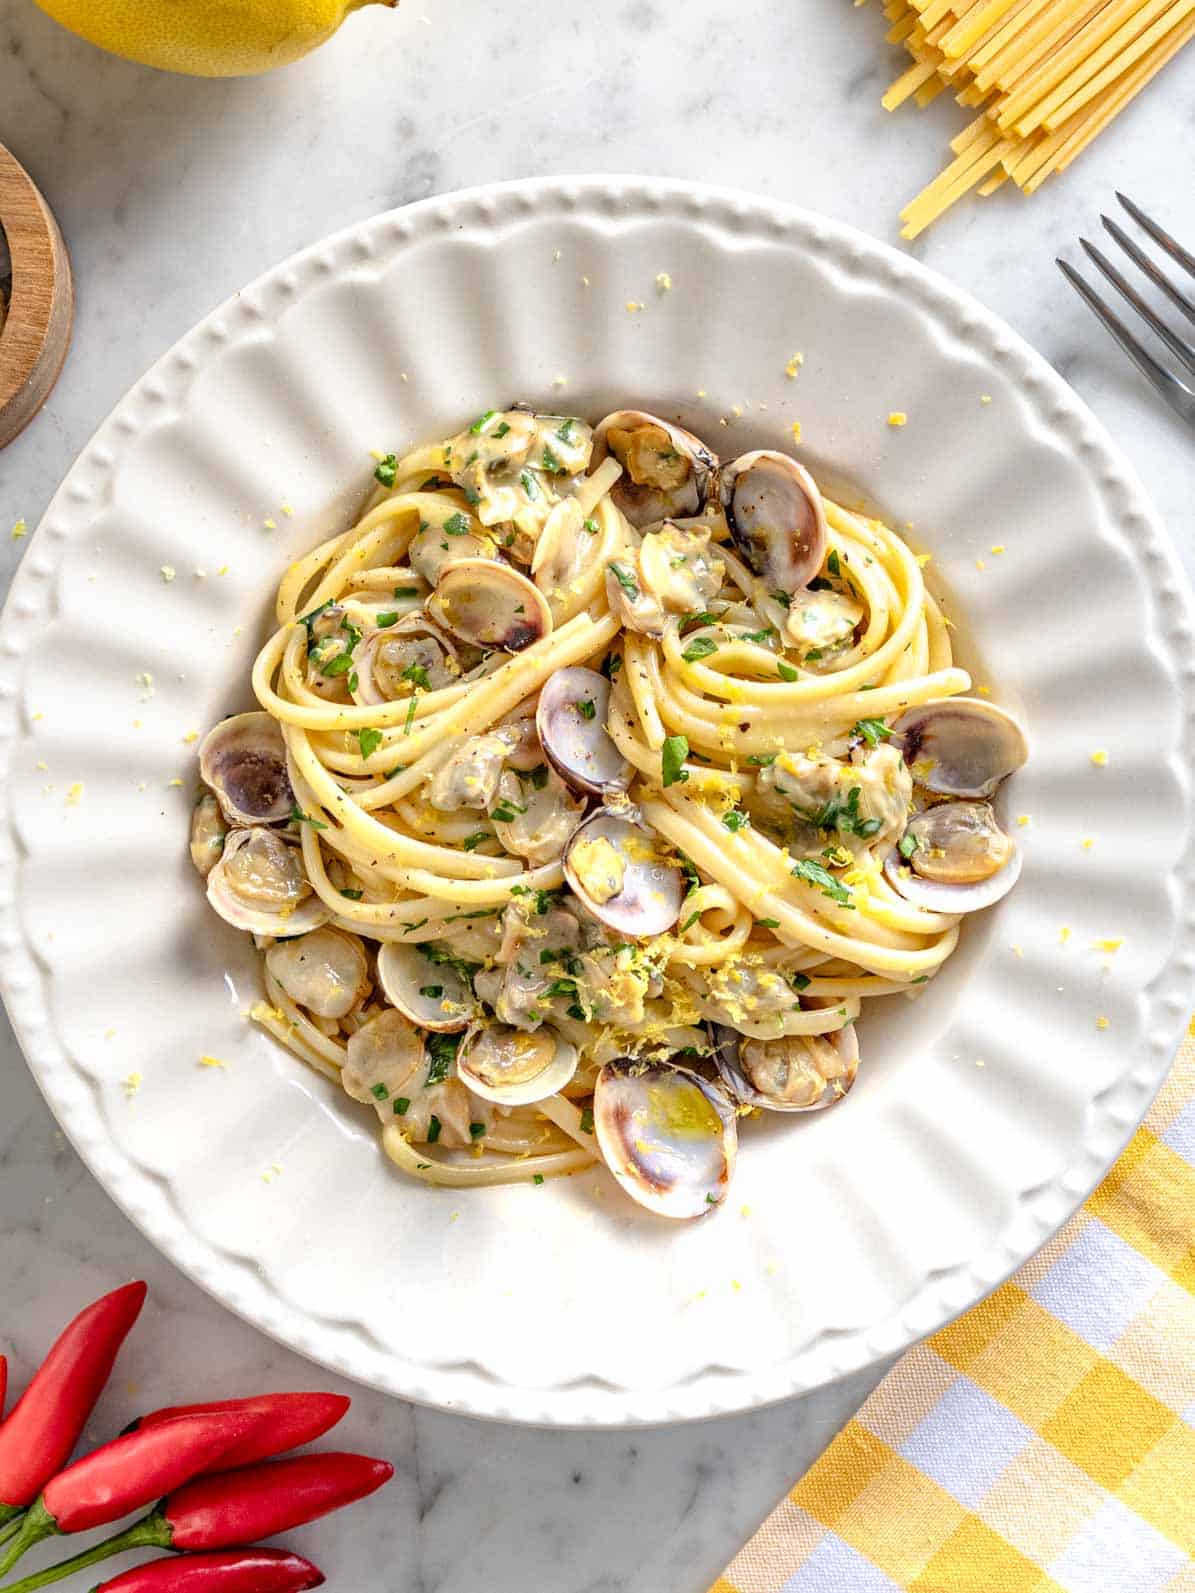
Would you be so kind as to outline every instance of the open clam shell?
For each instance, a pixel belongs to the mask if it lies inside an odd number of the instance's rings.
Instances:
[[[737,1127],[735,1107],[722,1088],[685,1069],[622,1058],[604,1064],[597,1079],[593,1101],[594,1131],[603,1159],[618,1183],[634,1201],[659,1215],[676,1219],[701,1217],[723,1201],[733,1173],[737,1150]]]
[[[963,883],[952,883],[920,877],[895,848],[884,863],[884,873],[887,880],[904,899],[915,905],[937,913],[956,915],[982,910],[995,904],[1011,891],[1020,877],[1023,860],[1022,850],[1009,837],[1012,847],[1011,856],[998,871],[985,879]]]
[[[524,1105],[545,1099],[565,1088],[577,1070],[579,1055],[577,1049],[547,1024],[530,1032],[491,1020],[473,1023],[460,1042],[456,1059],[457,1073],[469,1089],[483,1099],[506,1106]]]
[[[611,689],[609,680],[597,672],[579,665],[557,670],[541,688],[536,715],[536,727],[544,753],[563,780],[575,790],[594,797],[627,788],[633,775],[633,766],[625,759],[606,730]]]
[[[448,635],[425,616],[410,615],[393,625],[371,631],[355,649],[353,661],[357,682],[352,696],[360,704],[379,704],[408,696],[421,684],[432,690],[448,685],[461,674],[461,668],[453,642]]]
[[[531,581],[509,566],[489,560],[464,559],[444,565],[436,587],[428,601],[427,610],[432,619],[459,639],[477,646],[518,652],[549,635],[553,628],[552,613],[542,593]]]
[[[793,1035],[763,1040],[747,1038],[727,1025],[709,1024],[715,1067],[733,1098],[742,1104],[777,1112],[811,1112],[836,1104],[849,1090],[855,1081],[860,1053],[854,1024],[825,1035]]]
[[[388,1001],[411,1021],[428,1030],[440,1032],[457,1032],[465,1029],[480,1010],[468,972],[457,959],[433,943],[411,944],[387,941],[380,946],[377,956],[378,981]]]
[[[579,825],[567,843],[562,858],[564,875],[572,890],[596,919],[624,935],[641,938],[662,934],[672,927],[678,919],[685,890],[685,877],[679,865],[659,852],[655,832],[635,820],[602,808]]]
[[[719,497],[731,534],[747,562],[771,590],[791,595],[804,588],[820,568],[825,554],[826,524],[820,491],[809,474],[796,460],[779,452],[765,449],[751,451],[723,466],[719,473]]]
[[[301,850],[273,830],[261,826],[235,830],[228,835],[220,859],[207,876],[207,897],[214,910],[232,926],[258,935],[282,938],[303,934],[322,925],[333,915],[313,890],[304,873]]]
[[[610,498],[632,524],[640,528],[673,516],[695,516],[704,508],[718,459],[703,442],[685,429],[646,412],[622,409],[604,417],[594,430],[593,462],[595,466],[611,454],[623,465],[623,474],[611,490]]]
[[[1000,782],[1027,761],[1028,745],[1024,731],[1012,714],[982,699],[961,697],[934,699],[908,710],[892,723],[892,744],[900,746],[918,784],[935,793],[975,799],[989,797]]]
[[[279,822],[289,818],[295,801],[288,776],[285,745],[277,720],[261,710],[228,717],[212,728],[201,743],[199,756],[201,777],[214,793],[226,818],[235,825],[249,825]]]

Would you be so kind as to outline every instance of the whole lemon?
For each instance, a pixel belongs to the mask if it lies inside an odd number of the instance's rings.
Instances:
[[[397,5],[397,0],[36,0],[42,10],[70,30],[116,55],[164,70],[206,77],[224,77],[257,74],[297,60],[333,36],[348,14],[367,4]]]

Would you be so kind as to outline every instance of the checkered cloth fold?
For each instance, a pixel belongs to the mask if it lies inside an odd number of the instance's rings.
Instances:
[[[1052,1242],[984,1302],[907,1354],[732,1562],[710,1593],[1195,1593],[1195,1019],[1167,1084],[1112,1172]]]

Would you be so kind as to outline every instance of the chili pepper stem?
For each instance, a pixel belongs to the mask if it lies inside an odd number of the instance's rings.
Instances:
[[[0,1515],[0,1521],[7,1519],[7,1525],[0,1526],[0,1544],[2,1544],[19,1532],[22,1524],[23,1511],[10,1518]]]
[[[11,1546],[0,1558],[0,1577],[5,1575],[26,1551],[42,1540],[57,1533],[58,1529],[54,1518],[45,1507],[43,1500],[39,1496],[29,1508],[20,1523]]]
[[[92,1548],[6,1586],[2,1593],[30,1593],[117,1554],[140,1547],[171,1548],[171,1527],[163,1514],[155,1510],[128,1528]]]

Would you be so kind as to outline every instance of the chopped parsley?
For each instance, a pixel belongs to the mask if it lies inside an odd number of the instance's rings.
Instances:
[[[351,694],[357,692],[359,685],[359,678],[355,667],[350,673],[348,677],[348,688]]]
[[[520,781],[530,783],[534,790],[542,790],[547,786],[549,775],[547,764],[541,764],[526,772],[516,770],[515,772]]]
[[[632,575],[619,563],[612,561],[606,565],[607,570],[613,574],[619,585],[632,601],[638,601],[640,594],[639,588]]]
[[[312,636],[314,622],[322,612],[323,613],[333,606],[331,599],[301,617],[301,622],[307,628],[309,644]]]
[[[502,798],[491,811],[491,817],[496,821],[508,824],[514,822],[516,816],[524,814],[528,811],[527,805],[521,805],[508,798]]]
[[[418,664],[412,664],[403,670],[400,678],[410,681],[415,686],[426,690],[430,688],[430,681],[426,667]]]
[[[577,708],[580,715],[585,721],[593,721],[596,716],[596,704],[591,698],[582,699],[577,702]]]
[[[495,439],[502,439],[511,431],[511,426],[503,420],[494,430],[492,434]]]
[[[413,933],[426,925],[430,920],[426,917],[418,921],[413,922],[407,921],[400,921],[401,927],[408,933]]]
[[[490,837],[490,831],[478,831],[466,837],[462,843],[463,849],[467,852],[471,852]]]
[[[493,410],[487,410],[473,422],[469,429],[470,435],[476,436],[481,434],[487,425],[495,416],[497,412]]]
[[[404,736],[410,736],[415,718],[417,693],[413,692],[410,699],[409,705],[405,719],[403,732]]]
[[[481,1122],[471,1122],[469,1126],[469,1131],[472,1138],[477,1139],[485,1135],[486,1131],[486,1125]]]
[[[340,894],[344,897],[358,901],[362,899],[364,893],[362,889],[342,888]]]
[[[490,908],[449,915],[443,919],[445,924],[457,921],[477,919],[498,916],[499,908]]]
[[[540,1174],[533,1174],[533,1184],[537,1186],[543,1185],[545,1181],[544,1176]]]
[[[426,1143],[433,1144],[439,1140],[442,1130],[442,1126],[438,1117],[433,1114],[430,1118],[426,1139]]]
[[[290,818],[292,822],[309,824],[313,829],[324,830],[328,828],[327,824],[305,813],[295,804],[291,808]]]
[[[594,1134],[594,1116],[591,1108],[585,1108],[581,1110],[579,1127],[582,1132],[590,1134]]]
[[[910,982],[912,984],[920,984],[928,981],[928,975],[924,975],[913,978]]]
[[[321,660],[317,661],[320,673],[326,677],[334,677],[347,674],[353,667],[351,648],[334,656],[326,663]]]
[[[455,537],[469,534],[470,530],[468,521],[464,513],[458,510],[443,523],[443,530],[447,535]]]
[[[863,737],[873,747],[879,744],[882,739],[890,738],[894,732],[882,719],[872,718],[863,718],[856,722],[853,728],[852,734]]]
[[[405,599],[419,597],[418,587],[396,586],[393,591],[393,595],[395,599]]]
[[[735,833],[749,825],[750,821],[747,815],[737,810],[732,808],[722,816],[721,824],[731,832]]]
[[[799,670],[781,660],[777,660],[777,669],[781,679],[790,682],[799,680]]]
[[[711,638],[705,637],[697,637],[682,650],[682,658],[688,662],[695,662],[711,655],[718,650],[718,643]]]
[[[586,517],[583,522],[583,528],[585,532],[591,535],[596,535],[600,529],[597,520],[591,517]]]
[[[571,443],[572,439],[571,433],[576,422],[574,417],[565,418],[556,432],[556,437],[561,441],[566,443]]]
[[[524,470],[518,478],[528,500],[536,500],[540,495],[540,490],[533,477],[528,470]]]
[[[422,997],[434,1000],[443,997],[443,985],[429,985],[420,988],[419,992]]]
[[[689,781],[689,772],[682,767],[689,753],[689,743],[683,734],[666,737],[662,747],[662,784],[665,788],[676,783],[683,783]]]
[[[827,568],[831,576],[838,577],[842,574],[838,554],[836,550],[832,550],[829,555],[826,562]]]
[[[381,745],[383,738],[383,733],[380,729],[369,727],[354,732],[358,740],[362,759],[369,758],[372,754]]]
[[[739,641],[758,643],[765,643],[773,633],[773,628],[769,626],[754,632],[738,632],[735,639]]]
[[[379,1082],[371,1086],[371,1092],[374,1097],[379,1100],[386,1100],[389,1096],[389,1092],[387,1086],[383,1083]]]
[[[803,991],[807,988],[811,982],[808,976],[800,972],[796,972],[791,975],[790,982],[798,992]]]
[[[769,767],[774,764],[778,756],[777,751],[772,753],[760,755],[749,755],[745,761],[749,765],[763,768]]]
[[[387,488],[393,488],[396,478],[397,456],[392,453],[387,455],[377,464],[374,474],[377,481]]]
[[[410,1098],[404,1097],[395,1097],[393,1103],[394,1114],[400,1116],[404,1116],[409,1110],[411,1103]]]
[[[756,920],[758,927],[770,929],[775,929],[779,927],[779,921],[770,918]]]
[[[906,860],[910,859],[917,850],[920,843],[916,834],[906,833],[900,840],[898,844],[899,855]]]
[[[567,472],[565,467],[547,444],[543,447],[542,462],[542,468],[554,474],[563,474]]]
[[[700,612],[690,612],[682,615],[680,621],[681,625],[685,626],[690,624],[705,625],[716,623],[716,616],[707,610]]]
[[[792,876],[815,886],[827,897],[844,906],[851,906],[850,894],[823,865],[813,860],[801,859],[794,864],[790,872]]]
[[[460,1039],[460,1034],[432,1032],[427,1035],[426,1046],[429,1063],[425,1084],[429,1087],[442,1083],[448,1078],[455,1062],[456,1054]],[[433,1116],[432,1123],[437,1120]]]
[[[678,854],[678,861],[687,882],[686,898],[701,887],[702,882],[693,862],[682,854]]]
[[[396,624],[399,617],[397,611],[386,611],[376,615],[375,623],[378,628],[388,628]]]
[[[612,682],[621,668],[623,660],[619,653],[608,653],[601,664],[600,673]]]
[[[791,598],[789,594],[781,590],[774,590],[769,595],[785,609],[791,608]]]
[[[874,836],[882,826],[878,818],[861,818],[859,811],[859,801],[861,794],[861,787],[856,786],[851,788],[845,803],[838,794],[831,797],[820,809],[806,810],[796,809],[802,819],[820,829],[827,830],[837,829],[841,833],[854,834],[865,839]]]
[[[701,916],[701,910],[697,910],[690,914],[690,915],[681,926],[681,934],[685,933],[692,925],[700,920]]]
[[[558,978],[551,982],[544,993],[546,997],[565,996],[577,996],[577,988],[575,980],[567,978]]]

